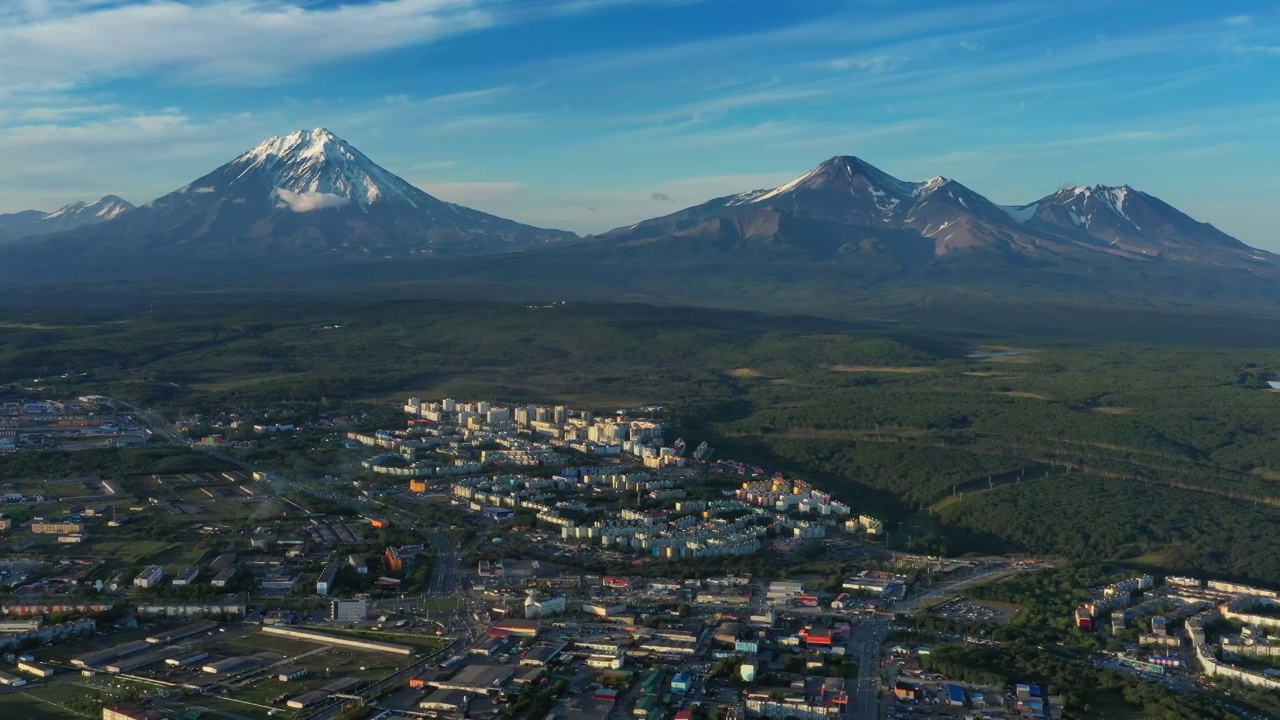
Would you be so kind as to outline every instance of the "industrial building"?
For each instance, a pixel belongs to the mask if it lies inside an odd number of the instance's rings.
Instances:
[[[469,704],[471,695],[465,691],[437,689],[423,699],[419,704],[419,708],[423,710],[459,714],[465,713]]]
[[[468,665],[461,668],[452,678],[445,680],[440,679],[429,681],[429,685],[438,689],[463,691],[475,694],[486,695],[498,691],[513,677],[514,673],[512,669],[502,666]]]
[[[79,523],[37,522],[31,524],[31,532],[37,534],[81,534],[85,531],[83,524]]]
[[[330,619],[339,622],[363,622],[366,618],[368,613],[366,600],[362,599],[336,600],[330,602]]]
[[[536,621],[530,620],[513,619],[498,622],[493,625],[494,629],[501,630],[513,635],[525,637],[533,637],[537,635],[539,631],[539,625]]]
[[[360,686],[361,681],[355,678],[347,677],[335,681],[315,690],[301,694],[287,701],[287,706],[294,709],[302,709],[313,706],[327,700],[334,695],[347,693],[354,690]]]
[[[316,581],[316,594],[323,596],[327,596],[332,590],[334,586],[334,582],[340,567],[337,563],[330,563],[324,570]]]
[[[177,667],[183,667],[205,659],[209,657],[209,652],[198,650],[193,650],[182,654],[167,658],[164,661],[166,665]]]
[[[104,707],[102,713],[102,720],[163,720],[164,716],[146,711],[138,708],[117,706],[118,707]]]
[[[150,652],[135,654],[106,663],[100,668],[109,673],[117,674],[130,672],[134,670],[158,663],[170,657],[182,654],[182,649],[174,647],[164,647]]]
[[[162,580],[164,575],[162,566],[151,565],[146,567],[134,578],[133,583],[136,587],[145,588],[153,588],[158,586]]]
[[[210,632],[217,628],[218,623],[213,621],[205,621],[187,625],[171,630],[160,632],[146,638],[146,642],[155,644],[172,642],[181,639],[202,633]]]
[[[178,572],[170,583],[175,586],[187,586],[195,582],[198,578],[200,574],[199,568],[193,567],[188,567]]]
[[[38,678],[48,678],[55,674],[55,670],[47,666],[31,661],[19,661],[16,666],[18,670]]]
[[[276,679],[281,682],[287,682],[297,680],[307,675],[309,671],[306,667],[298,666],[291,666],[276,670]]]
[[[234,657],[226,658],[202,666],[201,670],[206,673],[213,674],[221,674],[235,672],[249,667],[258,664],[258,659],[252,656],[238,656]]]
[[[313,631],[275,626],[264,626],[260,632],[309,642],[332,645],[374,652],[383,652],[402,655],[412,655],[413,647],[401,645],[341,636]]]
[[[117,658],[151,649],[153,645],[143,640],[139,640],[88,654],[71,660],[71,664],[80,667],[87,667],[96,668]]]
[[[568,642],[560,642],[556,643],[542,643],[531,648],[519,659],[519,665],[526,667],[543,667],[560,655],[567,648]]]

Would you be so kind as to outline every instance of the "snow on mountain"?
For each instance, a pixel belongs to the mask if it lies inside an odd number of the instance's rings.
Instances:
[[[895,252],[899,244],[914,251],[921,240],[928,242],[933,259],[962,251],[967,255],[977,251],[1056,264],[1066,258],[1089,260],[1185,260],[1227,267],[1251,267],[1260,262],[1273,263],[1267,252],[1244,252],[1247,246],[1204,223],[1197,222],[1164,203],[1128,186],[1069,187],[1026,205],[999,206],[955,180],[939,176],[920,182],[903,181],[854,156],[835,156],[779,187],[740,193],[607,233],[604,237],[614,242],[651,244],[665,237],[715,237],[724,247],[753,242],[773,253],[786,245],[814,257],[816,236],[826,238],[823,251],[848,258],[859,252]]]
[[[269,138],[198,179],[131,212],[85,230],[58,236],[57,241],[93,253],[112,253],[123,262],[136,255],[165,263],[164,254],[233,260],[247,256],[316,262],[323,258],[366,258],[469,254],[516,250],[577,237],[573,233],[532,227],[435,198],[375,163],[353,146],[322,127]]]
[[[133,205],[114,195],[109,195],[91,203],[81,201],[72,203],[52,212],[28,211],[6,215],[0,215],[0,241],[53,233],[96,224],[114,219],[122,214],[134,209]]]
[[[308,131],[296,131],[284,136],[272,137],[232,161],[227,167],[227,173],[238,178],[254,175],[267,177],[282,206],[297,212],[336,207],[354,203],[363,210],[378,202],[402,202],[417,208],[424,193],[376,164],[356,149],[323,127]],[[198,192],[204,188],[198,187],[192,190]]]

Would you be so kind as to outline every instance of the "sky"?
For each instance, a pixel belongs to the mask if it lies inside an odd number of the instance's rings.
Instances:
[[[728,194],[780,185],[834,155],[855,155],[904,180],[952,177],[1001,204],[1025,204],[1067,185],[1130,184],[1261,248],[1280,250],[1280,1],[1101,0],[984,2],[877,0],[34,0],[1,0],[0,5],[0,212],[45,209],[113,193],[140,204],[185,185],[270,136],[323,125],[377,162],[437,197],[535,225],[596,233]]]

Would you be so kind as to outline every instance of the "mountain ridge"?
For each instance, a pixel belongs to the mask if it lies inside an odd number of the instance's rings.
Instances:
[[[29,261],[47,266],[72,254],[124,264],[134,261],[154,267],[191,261],[249,259],[308,266],[347,259],[495,253],[577,238],[572,232],[534,227],[438,199],[386,170],[326,129],[317,128],[269,138],[201,177],[134,210],[91,227],[48,235],[23,244],[9,262]]]
[[[429,293],[510,292],[564,296],[568,277],[578,297],[677,298],[710,303],[818,302],[895,289],[1016,293],[1039,289],[1095,296],[1117,293],[1180,301],[1184,296],[1280,299],[1280,264],[1274,254],[1257,250],[1131,186],[1068,187],[1024,205],[999,205],[955,179],[938,176],[919,182],[902,180],[855,156],[834,156],[785,184],[711,199],[666,215],[587,237],[529,226],[435,198],[386,170],[326,129],[316,128],[267,139],[203,176],[153,201],[102,223],[0,247],[0,275],[36,283],[133,282],[175,277],[217,288],[288,272],[292,283],[323,282],[334,267],[367,285],[384,276]]]
[[[14,240],[58,232],[109,221],[136,208],[132,204],[115,195],[107,195],[94,202],[77,201],[66,205],[52,212],[29,210],[0,215],[0,241]]]
[[[727,218],[754,208],[768,208],[778,212],[862,228],[888,229],[933,240],[935,261],[955,252],[984,252],[1021,255],[1032,260],[1049,261],[1068,256],[1108,262],[1117,260],[1201,263],[1269,272],[1280,268],[1275,255],[1251,247],[1208,224],[1196,221],[1155,197],[1127,186],[1068,187],[1022,206],[1000,206],[956,180],[939,176],[922,182],[903,181],[854,156],[834,156],[796,179],[772,189],[759,189],[720,198],[593,236],[610,243],[650,242],[660,237],[685,237],[714,218]]]

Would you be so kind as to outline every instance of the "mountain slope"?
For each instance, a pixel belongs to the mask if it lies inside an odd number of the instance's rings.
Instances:
[[[470,254],[525,249],[577,237],[572,233],[533,227],[437,199],[382,168],[330,131],[319,128],[269,139],[186,186],[98,226],[56,235],[23,248],[30,253],[13,261],[36,260],[73,252],[83,256],[108,257],[114,262],[144,264],[157,267],[199,259],[233,264],[245,260],[303,265],[371,258]]]
[[[115,195],[108,195],[92,203],[76,202],[65,206],[56,211],[49,213],[33,210],[4,215],[0,215],[0,241],[53,233],[109,221],[125,213],[134,209],[133,205]]]
[[[711,237],[765,211],[775,214],[771,227],[778,229],[802,221],[827,223],[826,237],[842,236],[846,252],[830,255],[842,263],[858,262],[858,249],[871,247],[912,259],[903,272],[950,271],[949,266],[981,267],[982,263],[1045,268],[1059,275],[1090,274],[1121,262],[1132,269],[1163,263],[1180,263],[1184,271],[1205,266],[1275,274],[1279,266],[1274,255],[1252,248],[1204,223],[1199,223],[1152,196],[1129,188],[1070,188],[1025,206],[1001,207],[956,181],[939,177],[923,182],[902,181],[855,157],[836,156],[790,182],[771,190],[757,190],[717,199],[601,235],[598,241],[620,247],[649,246],[677,258],[693,239]],[[791,246],[797,258],[812,256],[807,239],[758,227],[735,251],[734,263],[741,265],[742,253],[770,244],[775,260],[779,246]],[[921,244],[929,246],[921,261]]]
[[[1076,238],[1082,242],[1100,244],[1110,251],[1133,257],[1174,259],[1211,264],[1233,264],[1242,260],[1242,255],[1258,262],[1270,262],[1270,258],[1208,224],[1196,221],[1159,199],[1128,186],[1112,187],[1097,185],[1090,187],[1068,187],[1021,209],[1030,224]]]

